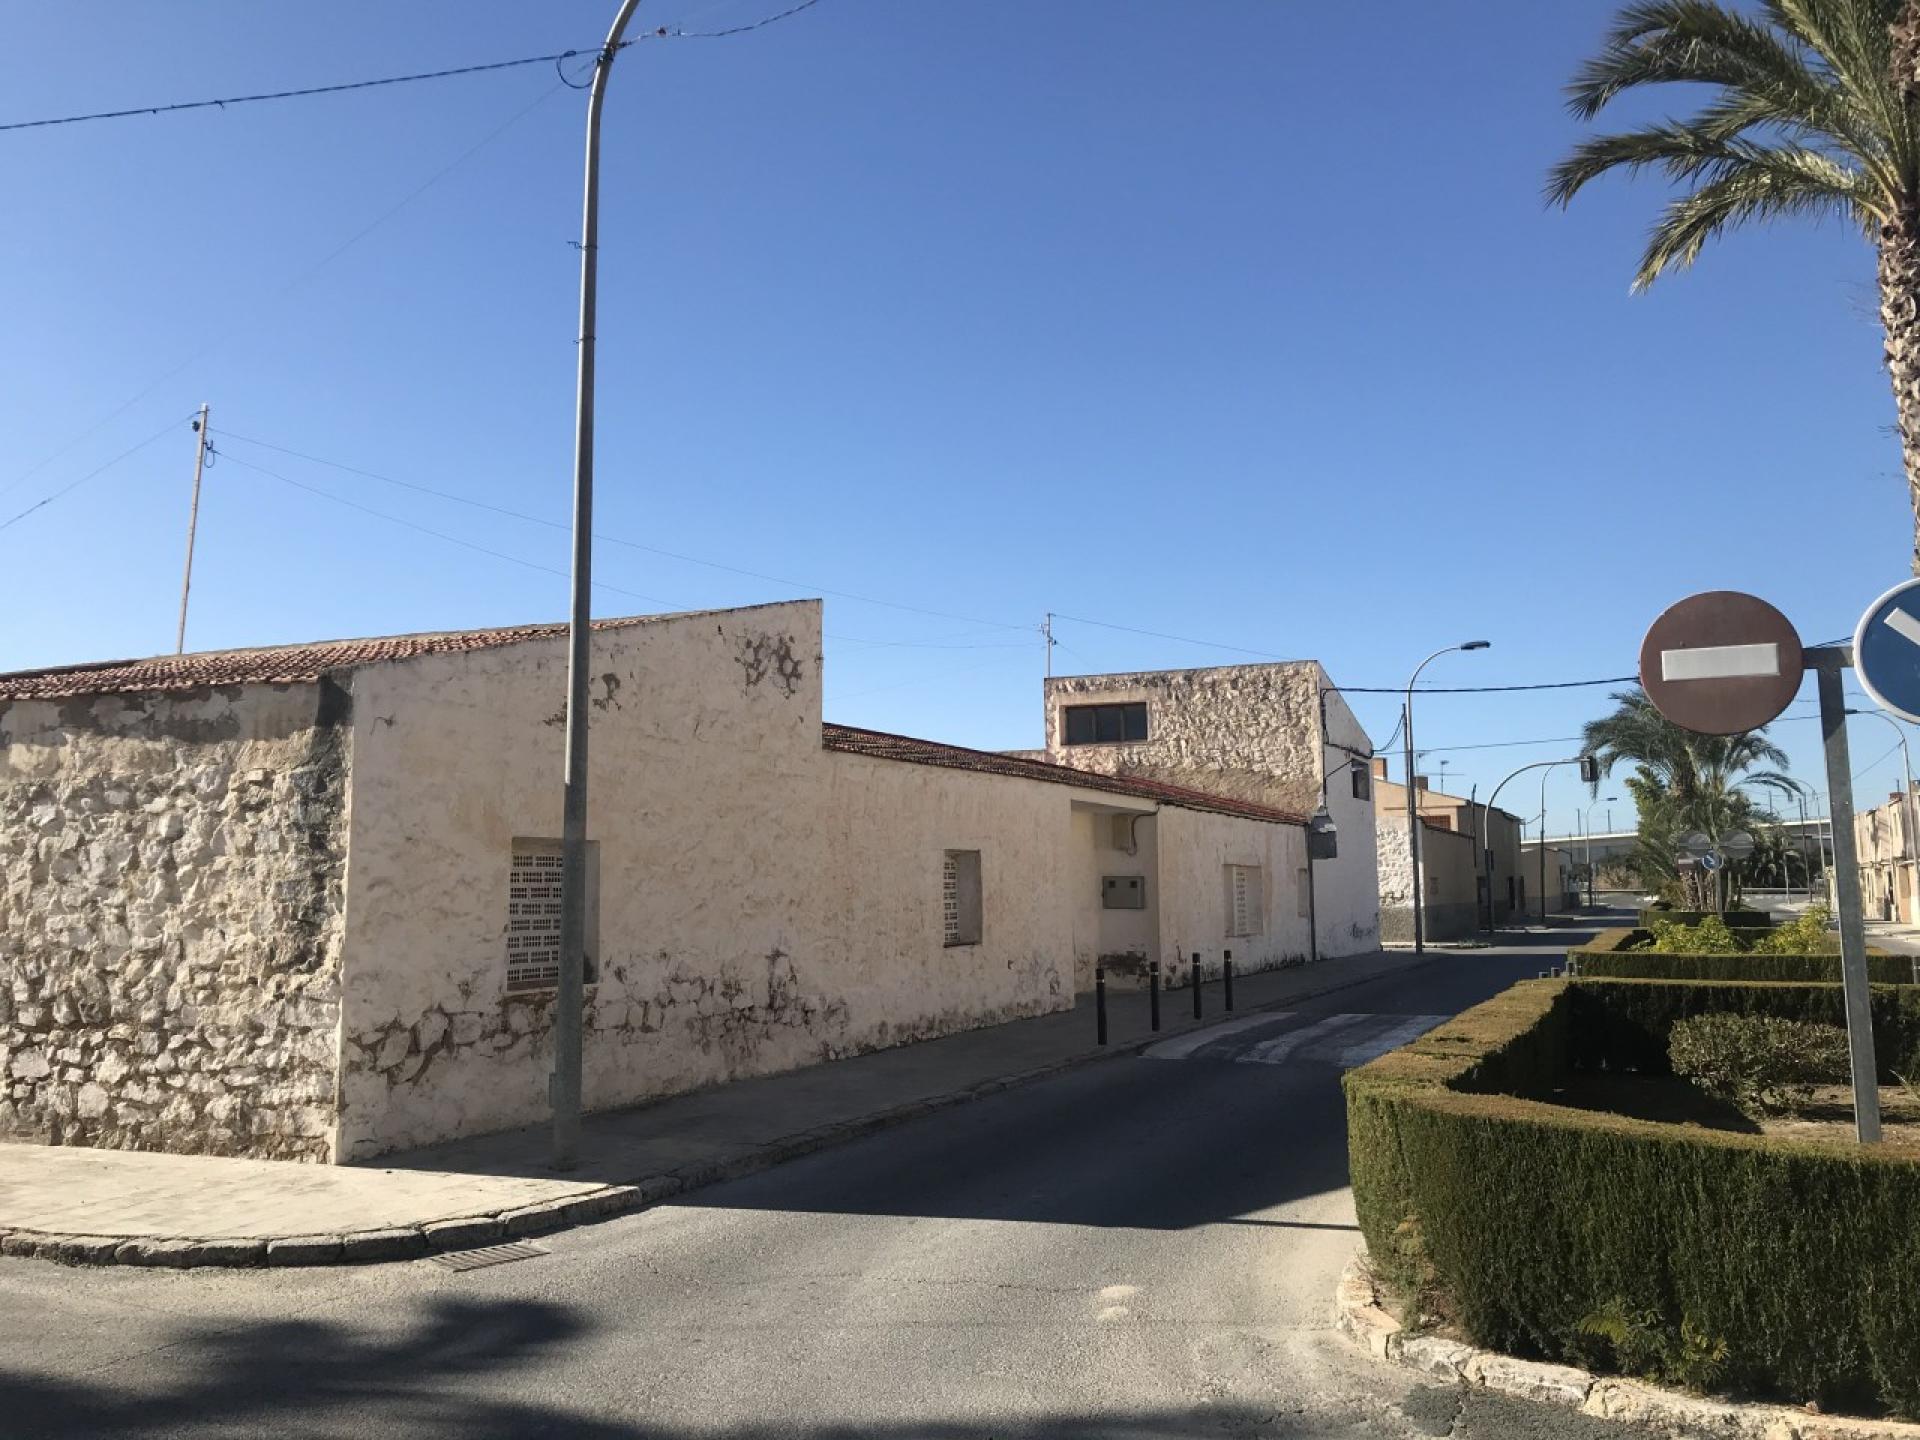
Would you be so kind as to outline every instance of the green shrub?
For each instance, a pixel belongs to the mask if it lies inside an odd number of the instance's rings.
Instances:
[[[1894,1150],[1663,1125],[1483,1089],[1491,1081],[1524,1075],[1537,1095],[1584,1056],[1622,1068],[1600,1042],[1659,1034],[1654,1060],[1665,1069],[1667,1031],[1685,1015],[1725,1011],[1836,1021],[1838,987],[1585,980],[1525,982],[1402,1049],[1346,1074],[1350,1160],[1358,1219],[1384,1279],[1426,1284],[1474,1343],[1594,1367],[1620,1365],[1694,1384],[1716,1383],[1829,1408],[1882,1406],[1920,1416],[1920,1186],[1920,1164]],[[1919,1030],[1920,1000],[1907,988],[1875,990],[1875,1021],[1884,1043]]]
[[[1838,954],[1840,948],[1837,934],[1831,930],[1832,914],[1827,906],[1820,904],[1811,907],[1786,925],[1755,935],[1751,947],[1753,953],[1777,955],[1810,955]]]
[[[1651,923],[1652,939],[1647,949],[1656,954],[1726,955],[1742,953],[1748,948],[1717,915],[1707,915],[1696,924],[1688,925],[1655,918]]]
[[[1697,924],[1713,912],[1677,909],[1666,905],[1657,905],[1639,910],[1637,917],[1639,928],[1650,928],[1655,920],[1686,925]],[[1723,922],[1733,929],[1760,929],[1770,927],[1773,922],[1769,914],[1762,911],[1742,909],[1731,909],[1720,914]]]
[[[1749,1115],[1777,1114],[1807,1102],[1817,1084],[1845,1082],[1849,1075],[1848,1037],[1845,1028],[1762,1015],[1702,1014],[1678,1021],[1669,1031],[1669,1059],[1674,1072]]]

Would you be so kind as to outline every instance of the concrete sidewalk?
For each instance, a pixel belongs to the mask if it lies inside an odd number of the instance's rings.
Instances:
[[[1159,1038],[1220,1021],[1224,1012],[1221,985],[1203,986],[1204,1020],[1193,1021],[1190,988],[1163,995],[1161,1033],[1151,1034],[1145,993],[1110,995],[1110,1045],[1098,1047],[1091,996],[1072,1011],[1008,1023],[586,1117],[578,1169],[561,1178],[546,1168],[547,1130],[536,1127],[452,1142],[351,1167],[11,1144],[0,1146],[0,1255],[34,1256],[72,1263],[121,1263],[186,1267],[368,1263],[473,1247],[638,1209],[689,1189],[743,1175],[907,1119],[1106,1057],[1133,1053]],[[1382,952],[1236,979],[1235,1000],[1240,1013],[1295,1003],[1446,958]]]

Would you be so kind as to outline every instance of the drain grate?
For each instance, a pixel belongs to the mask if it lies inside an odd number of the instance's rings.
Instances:
[[[517,1241],[497,1245],[462,1251],[450,1252],[429,1257],[430,1262],[452,1271],[461,1272],[535,1258],[550,1253],[546,1248],[524,1241]]]

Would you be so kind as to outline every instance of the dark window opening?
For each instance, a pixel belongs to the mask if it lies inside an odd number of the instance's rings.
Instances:
[[[1354,760],[1351,766],[1351,776],[1352,798],[1359,800],[1371,800],[1371,775],[1366,761]]]
[[[1072,706],[1064,708],[1063,740],[1066,745],[1104,744],[1143,741],[1148,738],[1147,707],[1144,701],[1116,704]]]

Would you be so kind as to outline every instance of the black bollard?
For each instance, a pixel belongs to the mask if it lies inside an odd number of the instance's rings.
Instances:
[[[1223,981],[1224,1007],[1226,1012],[1230,1013],[1234,1010],[1233,991],[1233,969],[1230,949],[1223,952]]]
[[[1196,1020],[1202,1019],[1201,964],[1200,952],[1194,952],[1192,958],[1193,1015]]]
[[[1149,968],[1150,1028],[1156,1032],[1161,1028],[1160,1005],[1160,962],[1151,962]]]
[[[1095,988],[1097,1031],[1097,1043],[1102,1046],[1108,1045],[1108,1029],[1106,984],[1103,967],[1096,967],[1096,984]]]

